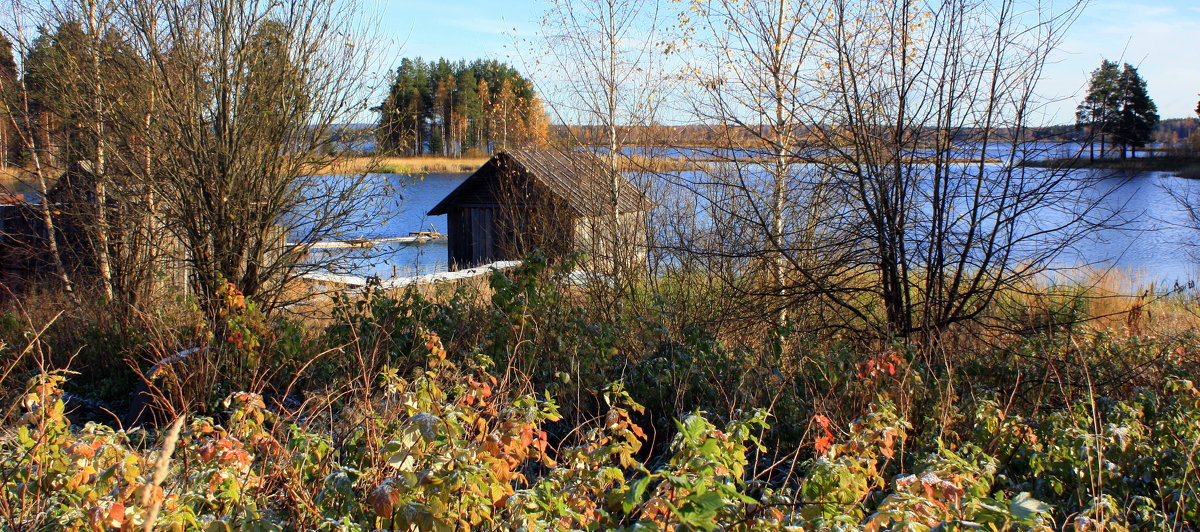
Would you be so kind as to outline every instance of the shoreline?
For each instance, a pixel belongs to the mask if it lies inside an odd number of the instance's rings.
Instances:
[[[1033,168],[1068,169],[1102,169],[1133,172],[1171,172],[1183,178],[1190,179],[1200,179],[1200,156],[1194,155],[1169,155],[1165,156],[1150,156],[1134,158],[1098,158],[1093,160],[1083,157],[1059,159],[1033,160],[1022,161],[1018,166]]]
[[[380,157],[363,156],[347,158],[314,171],[312,175],[358,174],[365,173],[396,174],[458,173],[472,173],[485,164],[490,158],[486,157]],[[709,169],[715,164],[739,163],[744,164],[771,164],[772,160],[749,157],[737,158],[705,157],[655,157],[640,155],[633,155],[622,158],[619,163],[622,172],[664,172],[697,171]],[[941,162],[945,164],[1000,164],[1002,160],[991,158],[951,158]],[[820,159],[806,160],[791,158],[788,164],[836,164],[835,159]],[[934,164],[931,158],[913,157],[904,159],[906,163],[919,164]]]

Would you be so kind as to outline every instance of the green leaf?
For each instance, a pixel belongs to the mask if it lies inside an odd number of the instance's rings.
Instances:
[[[23,425],[18,428],[18,443],[24,448],[28,448],[32,447],[37,443],[32,438],[30,434],[29,427],[25,425]]]
[[[387,461],[387,464],[401,471],[411,472],[415,470],[416,460],[412,454],[406,451],[397,451],[390,456]]]
[[[1050,510],[1050,506],[1034,498],[1027,492],[1021,492],[1013,498],[1009,505],[1009,509],[1012,514],[1019,519],[1025,521],[1037,516]]]
[[[647,476],[634,481],[631,489],[627,493],[623,506],[623,510],[627,514],[641,502],[643,495],[649,484],[651,477]]]
[[[414,424],[406,425],[402,430],[401,429],[399,442],[405,449],[412,449],[417,443],[423,439],[421,428]]]
[[[705,510],[714,512],[724,506],[724,500],[719,493],[712,491],[692,495],[686,498]]]

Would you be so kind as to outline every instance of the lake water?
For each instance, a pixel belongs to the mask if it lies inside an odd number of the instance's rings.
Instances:
[[[1200,229],[1171,193],[1191,194],[1200,199],[1200,181],[1188,180],[1164,172],[1135,174],[1085,170],[1074,175],[1079,178],[1089,177],[1094,180],[1090,185],[1101,202],[1097,207],[1103,210],[1119,211],[1124,222],[1119,228],[1106,229],[1089,236],[1059,257],[1058,266],[1088,266],[1094,269],[1114,268],[1141,280],[1161,283],[1187,282],[1200,277]],[[429,174],[417,182],[400,175],[386,176],[403,197],[395,216],[380,225],[364,229],[362,236],[401,236],[413,231],[425,230],[446,231],[446,216],[428,217],[425,213],[468,177],[467,173]],[[362,261],[353,274],[386,278],[445,271],[447,258],[445,240],[422,245],[385,244],[376,248],[377,258]]]
[[[1127,222],[1120,227],[1097,232],[1081,241],[1061,260],[1084,264],[1115,268],[1142,280],[1170,284],[1175,282],[1186,283],[1200,278],[1200,221],[1194,219],[1175,196],[1180,194],[1200,201],[1200,181],[1181,178],[1169,172],[1152,172],[1136,174],[1090,171],[1098,177],[1096,194],[1111,193],[1104,197],[1105,207],[1120,211]]]
[[[380,219],[376,225],[361,228],[359,233],[350,237],[375,238],[406,236],[411,232],[426,231],[447,232],[447,216],[426,216],[427,212],[466,179],[470,173],[432,173],[417,178],[396,174],[380,175],[391,188],[398,196],[390,217]],[[360,252],[365,256],[352,258],[352,269],[340,273],[385,279],[447,271],[448,252],[445,239],[421,244],[382,243],[367,252],[347,251],[320,251],[314,253],[344,253],[352,256]]]
[[[1028,142],[1021,145],[1020,150],[1014,150],[1009,143],[991,143],[984,149],[982,145],[967,143],[950,150],[947,155],[952,158],[975,159],[982,155],[987,158],[1005,161],[1011,156],[1016,160],[1041,160],[1080,157],[1085,158],[1089,157],[1088,144],[1077,142]],[[709,159],[726,160],[732,158],[772,157],[768,153],[742,148],[701,147],[631,146],[622,150],[625,155],[651,157],[666,157],[704,160]],[[831,153],[827,150],[810,149],[804,152],[803,156],[817,158]],[[913,150],[907,153],[919,157],[932,156],[935,152],[931,150]],[[1128,153],[1132,157],[1147,157],[1150,153],[1143,150]],[[603,146],[591,148],[597,153],[603,155],[609,151]],[[1109,145],[1107,157],[1118,157],[1119,153]],[[1094,155],[1100,157],[1100,145],[1094,148]],[[1152,148],[1160,146],[1151,144]]]
[[[1097,198],[1102,198],[1098,208],[1120,212],[1124,223],[1119,227],[1097,232],[1078,243],[1059,258],[1059,266],[1088,266],[1098,269],[1114,268],[1142,280],[1163,283],[1186,282],[1200,277],[1200,232],[1171,192],[1192,194],[1200,199],[1200,181],[1182,179],[1169,173],[1147,173],[1133,174],[1091,170],[1078,172],[1075,177],[1095,179],[1091,185]],[[446,233],[446,216],[426,216],[431,208],[468,177],[467,173],[430,174],[416,181],[400,175],[386,176],[402,197],[394,216],[376,226],[365,228],[360,236],[371,237],[402,236],[412,231],[431,230]],[[388,278],[446,271],[447,250],[445,240],[421,245],[385,244],[378,246],[372,259],[360,261],[352,274]]]
[[[1090,235],[1058,258],[1059,266],[1089,266],[1100,269],[1114,268],[1142,280],[1169,284],[1200,279],[1200,225],[1173,195],[1194,197],[1198,216],[1200,212],[1200,180],[1188,180],[1163,172],[1132,174],[1098,170],[1080,170],[1071,175],[1076,179],[1091,179],[1089,192],[1100,198],[1099,210],[1120,212],[1125,222],[1121,227],[1108,229]],[[384,237],[405,236],[414,231],[446,232],[446,216],[426,216],[427,212],[468,177],[469,173],[433,173],[418,179],[403,175],[380,175],[381,184],[395,191],[395,201],[389,205],[392,216],[381,218],[348,237]],[[385,279],[447,271],[447,249],[445,240],[420,245],[382,244],[352,261],[348,269],[337,272]],[[1065,151],[1082,150],[1081,145],[1056,148]],[[1048,218],[1054,213],[1040,213],[1035,217]]]

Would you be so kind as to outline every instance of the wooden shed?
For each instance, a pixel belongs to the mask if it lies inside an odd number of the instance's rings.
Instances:
[[[585,251],[591,260],[603,260],[618,251],[644,256],[646,237],[644,214],[650,204],[639,190],[622,177],[618,197],[619,227],[613,232],[610,171],[604,161],[592,153],[551,150],[511,150],[498,153],[429,211],[428,215],[448,215],[448,260],[451,269],[471,267],[495,261],[520,259],[537,248],[553,258],[577,250]]]

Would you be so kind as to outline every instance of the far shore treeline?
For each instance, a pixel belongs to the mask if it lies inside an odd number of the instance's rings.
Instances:
[[[509,146],[553,140],[579,145],[604,146],[607,142],[607,127],[600,125],[550,123],[547,108],[531,80],[514,67],[498,60],[483,59],[452,61],[446,59],[428,60],[419,57],[400,59],[382,102],[373,109],[379,116],[375,133],[379,154],[401,156],[481,157]],[[1092,75],[1088,95],[1081,103],[1076,123],[1030,127],[1019,131],[1020,138],[1027,141],[1084,142],[1099,139],[1102,143],[1112,136],[1116,145],[1125,137],[1137,137],[1124,143],[1139,148],[1154,144],[1161,147],[1186,145],[1200,128],[1200,120],[1191,117],[1157,120],[1128,118],[1145,114],[1132,108],[1154,106],[1144,95],[1145,83],[1128,64],[1124,76],[1140,89],[1137,105],[1125,105],[1123,99],[1109,95],[1127,92],[1112,87],[1123,74],[1117,73],[1110,84],[1103,74],[1117,66],[1106,60]],[[618,126],[628,143],[643,146],[712,146],[733,140],[744,146],[751,146],[770,129],[765,124],[756,131],[713,124],[667,124],[657,123]],[[1000,142],[1017,137],[1019,132],[994,127],[993,138]],[[979,136],[973,128],[964,128],[956,134],[963,143]],[[1141,129],[1136,135],[1128,132],[1135,121]],[[1120,134],[1115,131],[1119,125],[1124,128]]]

